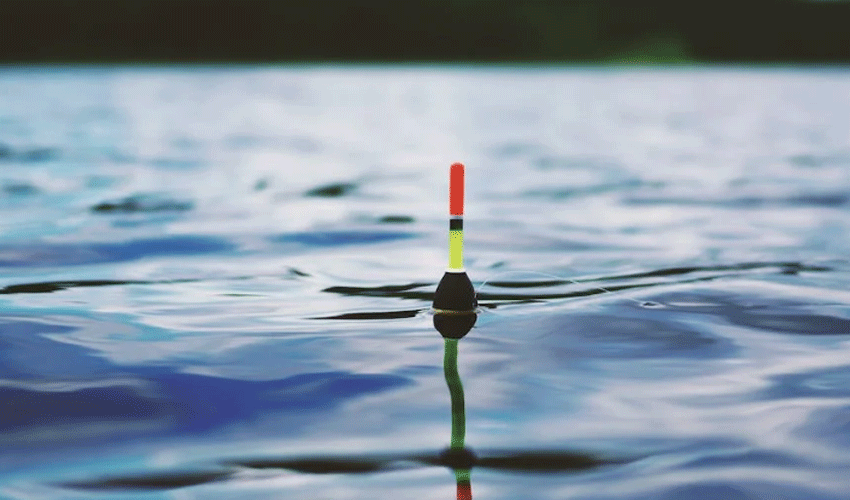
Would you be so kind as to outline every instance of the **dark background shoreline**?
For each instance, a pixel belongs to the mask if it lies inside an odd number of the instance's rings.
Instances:
[[[0,32],[0,64],[205,63],[321,63],[325,62],[424,63],[645,63],[676,64],[713,63],[746,64],[850,64],[850,1],[791,0],[732,2],[615,1],[399,0],[320,0],[312,2],[253,0],[206,1],[202,0],[3,0],[0,4],[0,18],[5,26]]]

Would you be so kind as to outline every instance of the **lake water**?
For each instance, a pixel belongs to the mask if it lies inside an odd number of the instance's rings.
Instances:
[[[850,71],[842,69],[331,67],[280,68],[5,68],[0,71],[0,499],[376,499],[452,499],[461,496],[448,454],[453,418],[465,418],[472,496],[477,499],[843,499],[850,488]],[[457,373],[464,390],[466,414],[452,413],[442,337],[432,328],[431,299],[447,263],[447,168],[457,160],[467,164],[465,266],[480,294],[477,326],[458,343]]]

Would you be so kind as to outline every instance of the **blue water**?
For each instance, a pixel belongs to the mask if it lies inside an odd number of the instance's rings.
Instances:
[[[842,69],[511,69],[403,67],[198,68],[6,68],[0,70],[0,498],[5,499],[456,498],[455,477],[440,453],[450,444],[451,405],[443,367],[443,340],[431,325],[430,302],[447,263],[447,173],[452,161],[467,163],[465,266],[480,294],[477,326],[459,342],[458,371],[465,390],[466,446],[477,456],[470,482],[475,499],[843,499],[850,488],[850,72]]]

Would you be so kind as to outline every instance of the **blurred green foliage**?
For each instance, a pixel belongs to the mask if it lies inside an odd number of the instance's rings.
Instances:
[[[662,63],[695,62],[789,62],[850,63],[850,2],[824,2],[797,0],[701,1],[577,0],[318,0],[302,2],[270,0],[0,0],[0,62],[211,62],[339,61],[572,62]]]

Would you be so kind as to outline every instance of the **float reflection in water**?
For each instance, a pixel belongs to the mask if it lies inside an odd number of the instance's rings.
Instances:
[[[457,500],[463,500],[472,499],[470,471],[477,459],[473,451],[465,446],[465,405],[463,387],[457,370],[458,345],[459,339],[465,335],[471,328],[475,321],[476,314],[474,311],[467,315],[443,315],[439,322],[441,326],[440,333],[445,336],[444,367],[444,373],[451,397],[451,434],[450,447],[441,454],[440,459],[443,464],[453,469],[457,483]],[[435,316],[435,326],[438,322],[438,312]]]

